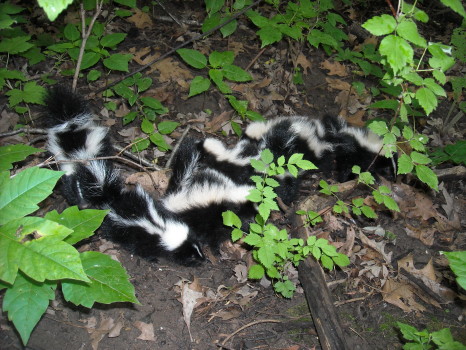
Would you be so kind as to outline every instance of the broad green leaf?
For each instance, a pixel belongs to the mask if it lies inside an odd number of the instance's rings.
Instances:
[[[158,131],[163,135],[166,135],[172,133],[179,125],[179,123],[178,122],[170,121],[161,121],[157,126]]]
[[[30,335],[49,305],[49,301],[55,299],[55,292],[56,284],[52,282],[39,283],[31,279],[19,273],[12,287],[8,288],[4,296],[2,310],[8,313],[8,319],[12,321],[20,335],[24,346],[28,342]]]
[[[450,68],[455,64],[455,60],[447,54],[451,51],[451,47],[436,43],[429,43],[428,50],[432,56],[429,60],[429,65],[433,68],[439,68],[443,73]]]
[[[66,9],[73,1],[74,0],[38,0],[38,3],[43,9],[50,21],[54,21],[62,11]]]
[[[257,203],[262,201],[262,196],[260,191],[256,189],[252,189],[249,194],[246,198],[247,199],[252,202],[253,202]]]
[[[98,63],[101,57],[98,53],[94,52],[85,52],[82,59],[81,65],[81,69],[84,70],[93,66]]]
[[[91,69],[87,75],[87,80],[90,82],[95,81],[101,77],[102,72],[98,70],[94,70],[94,68],[92,71]]]
[[[63,173],[41,168],[34,167],[24,170],[5,183],[0,194],[0,225],[12,220],[22,217],[33,212],[39,208],[37,204],[47,197],[51,194],[56,183]]]
[[[252,233],[250,233],[245,237],[244,242],[249,245],[253,247],[261,246],[263,242],[262,238],[258,234]]]
[[[163,114],[168,112],[168,110],[167,108],[163,106],[161,102],[155,98],[151,97],[147,96],[149,97],[144,97],[140,98],[140,100],[144,105],[145,106],[155,110],[156,113],[159,114]]]
[[[454,272],[457,277],[456,281],[457,281],[460,286],[466,291],[466,251],[457,251],[455,252],[442,252],[448,259],[450,268]]]
[[[209,14],[210,15],[214,14],[221,10],[224,5],[225,1],[226,0],[205,0],[206,9]]]
[[[336,256],[332,257],[333,260],[335,264],[341,267],[344,267],[349,265],[350,263],[349,257],[344,254],[340,254],[340,253]]]
[[[266,246],[260,247],[257,252],[257,255],[259,259],[259,262],[267,269],[272,267],[275,260],[275,254],[272,247],[267,245]]]
[[[292,297],[295,290],[296,290],[296,287],[291,281],[287,280],[283,282],[280,281],[274,284],[274,290],[282,295],[283,297],[290,298]]]
[[[81,34],[78,29],[77,26],[71,23],[68,23],[65,27],[63,31],[63,33],[66,39],[70,41],[74,41],[78,40],[81,36]]]
[[[133,285],[129,281],[129,276],[119,262],[113,260],[110,256],[97,252],[88,251],[81,254],[81,259],[84,270],[91,282],[87,283],[78,283],[71,281],[62,281],[62,291],[66,300],[78,305],[82,305],[91,309],[95,302],[106,304],[117,302],[129,302],[139,304],[135,294]]]
[[[189,93],[188,97],[191,97],[199,94],[206,91],[210,88],[211,83],[210,80],[201,76],[197,76],[191,81]]]
[[[368,126],[369,129],[375,133],[380,136],[382,136],[389,132],[389,130],[386,122],[384,121],[372,121]]]
[[[410,173],[413,169],[414,166],[412,161],[410,157],[406,154],[402,154],[398,160],[398,167],[397,174],[406,174]]]
[[[420,47],[425,48],[427,47],[427,43],[425,39],[421,36],[419,34],[417,29],[417,25],[412,20],[404,18],[398,25],[396,29],[397,34],[403,38],[411,42]]]
[[[428,115],[437,107],[438,101],[438,100],[434,93],[428,88],[421,88],[416,91],[415,95],[419,103],[426,113]]]
[[[435,69],[432,73],[434,77],[440,84],[444,85],[446,82],[446,77],[444,73],[440,70]]]
[[[223,37],[225,38],[235,32],[237,28],[238,23],[236,19],[232,20],[232,21],[220,28],[220,32],[221,32]],[[223,23],[231,18],[232,17],[226,17],[222,23]]]
[[[244,100],[243,101],[239,100],[235,97],[231,95],[227,95],[226,97],[231,105],[235,110],[236,112],[242,116],[246,113],[248,105],[248,101]]]
[[[419,338],[418,334],[418,330],[414,327],[410,325],[399,322],[396,322],[405,339],[408,340],[416,341],[417,342]]]
[[[386,14],[381,15],[373,17],[361,25],[373,35],[380,36],[390,34],[395,30],[397,24],[394,17]]]
[[[432,91],[435,95],[440,96],[446,97],[446,93],[444,89],[439,85],[431,78],[426,78],[425,80],[424,78],[423,84]]]
[[[248,274],[248,278],[253,279],[260,279],[265,275],[265,271],[263,267],[263,266],[256,264],[257,265],[252,265],[249,269]]]
[[[75,205],[66,209],[60,214],[55,210],[47,213],[44,218],[55,222],[65,226],[68,228],[73,230],[73,233],[65,238],[64,241],[71,245],[80,241],[93,235],[95,230],[99,228],[109,210],[101,210],[89,209],[79,210]]]
[[[215,84],[220,91],[224,94],[229,94],[232,92],[230,87],[223,81],[224,75],[223,76],[223,71],[218,69],[210,69],[209,72],[209,76],[211,79]]]
[[[136,8],[137,6],[136,0],[114,0],[115,2],[128,7],[131,8]]]
[[[190,49],[183,49],[183,48],[176,51],[182,58],[185,62],[193,67],[198,69],[202,69],[206,67],[207,65],[207,58],[200,52],[196,50]]]
[[[396,74],[402,69],[413,62],[413,58],[414,52],[412,48],[406,40],[402,38],[393,35],[389,35],[382,39],[379,48],[381,54],[387,57],[387,61],[390,65]]]
[[[209,56],[209,61],[210,65],[214,68],[219,68],[224,66],[233,64],[234,58],[234,52],[232,51],[227,51],[223,52],[213,51]]]
[[[242,238],[243,236],[243,231],[235,228],[235,229],[232,230],[231,238],[232,236],[232,241],[235,242]]]
[[[164,138],[160,133],[152,133],[149,138],[151,142],[157,146],[160,151],[164,152],[168,151],[171,148],[167,143]]]
[[[260,155],[261,159],[265,164],[269,164],[273,162],[273,159],[274,157],[272,153],[269,149],[264,149],[261,153]]]
[[[4,52],[7,53],[11,55],[20,53],[28,51],[28,50],[34,46],[34,45],[28,42],[29,41],[31,37],[29,36],[16,36],[18,37],[10,38],[3,38],[0,42],[0,52]]]
[[[252,80],[252,78],[250,74],[239,67],[237,66],[227,64],[223,66],[222,71],[224,77],[229,80],[236,82],[244,82]]]
[[[131,54],[123,54],[115,53],[117,54],[113,54],[109,57],[103,60],[103,63],[105,67],[111,70],[129,72],[128,66],[128,62],[132,59],[133,55]]]
[[[127,34],[123,33],[113,33],[103,37],[100,41],[100,43],[103,47],[107,47],[112,48],[114,47],[121,42],[126,38]]]
[[[40,237],[45,236],[53,236],[59,240],[63,240],[74,231],[62,224],[46,218],[36,217],[29,217],[29,216],[10,221],[1,227],[0,231],[3,237],[15,237],[15,240],[19,242],[23,240],[26,235],[33,233]]]
[[[261,40],[261,48],[279,41],[282,39],[282,33],[275,27],[270,25],[266,25],[257,31],[257,36],[258,34]]]
[[[230,210],[229,210],[222,213],[223,220],[223,224],[227,226],[232,227],[241,228],[242,225],[241,220],[235,213]]]
[[[132,152],[138,153],[136,152],[140,152],[146,149],[150,146],[151,140],[150,140],[147,138],[137,138],[133,141]]]
[[[437,191],[438,189],[438,180],[437,176],[431,169],[424,165],[416,165],[415,168],[416,174],[420,180],[428,185],[428,186]]]
[[[303,156],[303,154],[301,153],[295,153],[289,158],[288,163],[289,164],[295,164],[300,160],[302,160]]]
[[[465,11],[463,2],[459,0],[440,0],[444,5],[449,7],[454,11],[459,14],[464,18],[466,18],[466,11]]]
[[[310,161],[302,159],[304,160],[298,160],[297,165],[298,167],[304,170],[309,170],[318,169],[316,165],[315,165]]]
[[[138,90],[139,93],[146,91],[152,84],[152,79],[148,77],[140,79],[139,78],[136,82],[136,83]]]
[[[333,270],[334,266],[334,262],[333,262],[332,258],[329,257],[325,255],[322,255],[320,258],[320,259],[322,266],[330,270]]]
[[[396,111],[398,109],[399,103],[398,101],[391,99],[387,99],[389,100],[381,100],[374,103],[368,106],[370,108],[384,108],[391,109]],[[373,123],[369,124],[370,125]]]
[[[362,212],[366,217],[371,218],[377,218],[377,215],[371,207],[367,206],[362,206],[361,209]]]
[[[393,198],[387,195],[383,195],[383,202],[386,207],[391,210],[395,211],[400,212],[399,206]]]
[[[339,45],[339,43],[332,35],[328,34],[316,29],[312,29],[308,35],[307,38],[308,42],[315,47],[317,47],[321,44],[327,45],[336,49]]]
[[[413,163],[422,164],[427,164],[431,163],[431,160],[427,155],[414,151],[412,152],[411,152],[410,156],[413,162]]]
[[[141,123],[141,129],[144,133],[149,134],[151,134],[153,131],[154,133],[155,128],[152,122],[146,119],[148,118],[143,118],[142,122]]]
[[[30,155],[40,152],[44,151],[27,145],[21,144],[16,144],[14,145],[0,146],[0,171],[3,171],[11,169],[14,162],[22,161],[23,160]]]

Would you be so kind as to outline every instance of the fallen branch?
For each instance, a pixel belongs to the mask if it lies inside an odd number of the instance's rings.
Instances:
[[[227,341],[232,337],[243,330],[254,325],[262,323],[280,323],[283,321],[271,319],[263,319],[265,320],[260,320],[249,323],[241,327],[226,337],[223,341],[219,346],[220,346],[223,348]]]

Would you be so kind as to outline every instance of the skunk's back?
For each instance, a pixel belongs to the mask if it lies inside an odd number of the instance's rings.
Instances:
[[[50,127],[63,123],[79,116],[90,115],[90,111],[86,102],[81,96],[71,91],[70,88],[63,86],[56,86],[49,89],[44,97],[45,109],[45,116],[46,124]]]

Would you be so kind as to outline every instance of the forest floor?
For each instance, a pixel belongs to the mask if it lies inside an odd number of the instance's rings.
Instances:
[[[140,305],[127,304],[97,305],[92,309],[77,307],[65,301],[59,293],[31,335],[27,349],[41,350],[134,349],[197,349],[242,349],[321,349],[306,300],[300,287],[291,300],[279,297],[266,280],[255,282],[245,278],[250,257],[247,251],[231,244],[224,245],[221,256],[214,256],[201,267],[189,268],[162,261],[156,264],[132,255],[123,248],[96,235],[79,249],[101,251],[116,257],[131,276]],[[441,178],[439,192],[429,191],[411,178],[399,177],[392,186],[402,213],[394,214],[373,205],[379,215],[376,220],[344,218],[327,213],[323,222],[313,232],[347,249],[352,263],[347,268],[324,272],[343,328],[353,349],[400,349],[402,344],[396,321],[412,324],[419,329],[439,330],[448,326],[457,340],[466,343],[465,309],[446,259],[439,251],[465,250],[466,210],[465,179],[455,177]],[[370,112],[366,107],[373,102],[370,94],[359,95],[350,89],[353,79],[362,79],[353,74],[354,67],[337,61],[309,45],[283,41],[261,50],[253,25],[241,19],[238,31],[226,39],[216,34],[194,43],[192,47],[203,52],[231,50],[236,54],[235,64],[248,70],[255,80],[234,85],[234,91],[250,103],[249,108],[269,118],[281,115],[305,115],[318,118],[326,114],[341,114],[351,123],[362,126],[368,118],[389,116],[380,110]],[[181,125],[165,139],[175,145],[188,125],[192,134],[198,137],[216,136],[229,145],[237,141],[228,122],[233,117],[245,127],[248,123],[237,119],[222,94],[215,90],[187,99],[189,82],[198,73],[181,62],[180,56],[172,55],[143,72],[155,82],[147,94],[159,99],[170,111],[161,119],[178,121]],[[119,20],[106,29],[130,33],[118,50],[135,53],[139,60],[130,63],[130,70],[137,69],[144,60],[163,54],[183,40],[187,40],[199,32],[199,27],[192,24],[183,28],[174,23],[161,21],[158,16],[166,14],[157,6],[149,24]],[[116,113],[104,108],[104,100],[99,96],[90,101],[103,124],[110,126],[117,143],[124,148],[140,132],[139,125],[122,126],[121,117],[128,109],[119,101]],[[328,205],[318,194],[318,174],[306,178],[297,206],[310,202],[316,212]],[[170,12],[181,20],[196,20],[202,24],[204,10],[194,1],[177,1],[168,6]],[[464,137],[466,123],[463,117],[456,126],[456,135],[440,135],[433,124],[422,119],[418,125],[438,146]],[[0,315],[0,350],[23,349],[18,335],[4,313]],[[184,317],[181,291],[187,282],[196,294],[197,302],[188,327]],[[343,13],[348,20],[359,24],[370,16],[388,11],[381,0],[380,13],[363,13],[358,9]],[[64,209],[67,205],[57,190],[44,204],[44,210]],[[152,150],[140,154],[163,167],[170,154]],[[83,79],[78,82],[78,90],[85,95],[105,86],[105,82],[88,83]],[[431,35],[436,41],[449,36],[452,26],[439,24]],[[427,121],[436,121],[447,113],[452,101],[445,100]],[[78,20],[79,11],[71,9],[51,25]],[[49,59],[30,69],[46,73],[54,63]],[[292,84],[294,67],[301,67],[303,84]],[[290,229],[288,220],[282,212],[272,216],[277,223]],[[29,142],[26,136],[16,135],[1,142]],[[377,226],[390,234],[388,238],[379,236],[369,229]],[[160,188],[151,190],[157,197],[163,192],[164,183],[161,179]],[[3,124],[15,115],[11,112],[2,114]],[[361,188],[358,195],[369,198],[369,192]],[[124,168],[123,174],[135,173],[135,169]],[[57,76],[61,83],[69,83],[70,79]],[[366,78],[367,87],[375,83]]]

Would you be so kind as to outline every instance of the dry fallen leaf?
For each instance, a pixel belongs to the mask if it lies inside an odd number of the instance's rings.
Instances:
[[[159,170],[161,171],[156,171],[148,173],[144,172],[133,173],[125,179],[126,184],[134,185],[138,184],[142,186],[146,191],[151,192],[155,190],[160,194],[165,193],[169,181],[168,170]]]
[[[239,283],[243,283],[247,281],[248,277],[247,278],[248,272],[248,270],[246,266],[242,264],[237,264],[234,268],[236,278]]]
[[[179,301],[183,304],[183,314],[184,320],[187,326],[191,341],[192,343],[193,340],[190,328],[191,316],[193,311],[197,304],[199,299],[203,298],[202,286],[200,285],[198,280],[195,278],[193,282],[188,281],[183,279],[179,281],[176,285],[180,287],[181,291],[181,297]]]
[[[154,328],[152,323],[145,323],[141,321],[134,321],[134,326],[139,329],[141,333],[137,338],[137,339],[149,341],[155,341],[156,339],[154,333]]]
[[[154,25],[152,20],[148,13],[146,13],[142,11],[137,8],[133,8],[134,15],[130,17],[126,18],[127,21],[134,24],[138,29],[152,28]]]
[[[385,250],[385,246],[387,243],[386,241],[382,241],[378,242],[370,239],[366,236],[360,230],[358,234],[358,235],[362,242],[362,243],[376,251],[382,256],[386,263],[391,264],[392,252],[386,253]]]
[[[296,63],[302,67],[303,69],[303,74],[307,74],[307,70],[311,68],[312,66],[312,64],[302,52],[301,51],[296,60]]]
[[[337,79],[326,77],[325,80],[327,81],[329,89],[332,90],[340,90],[349,91],[351,87],[351,86],[348,82],[338,79]]]
[[[400,308],[406,312],[416,311],[414,312],[422,312],[426,310],[424,306],[418,303],[415,299],[414,287],[406,283],[401,283],[396,281],[392,279],[388,279],[382,289],[383,293],[382,294],[383,300]]]
[[[328,75],[338,75],[336,76],[344,77],[348,75],[346,68],[346,66],[338,62],[333,62],[333,63],[327,60],[326,60],[321,63],[320,68],[322,69],[329,70]]]

